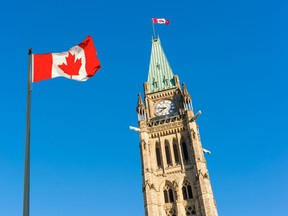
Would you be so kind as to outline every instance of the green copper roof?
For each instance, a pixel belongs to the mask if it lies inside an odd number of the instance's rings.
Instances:
[[[148,93],[151,93],[160,91],[168,89],[175,87],[172,70],[166,57],[161,45],[160,38],[158,38],[152,40],[152,49],[151,53],[149,71],[147,85],[148,83]]]

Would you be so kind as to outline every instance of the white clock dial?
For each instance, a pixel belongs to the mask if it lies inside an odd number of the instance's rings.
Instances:
[[[171,100],[163,100],[158,102],[157,102],[154,107],[154,111],[157,116],[167,115],[175,112],[176,111],[176,107],[175,103]]]

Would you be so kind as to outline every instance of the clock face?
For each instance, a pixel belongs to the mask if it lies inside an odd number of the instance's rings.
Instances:
[[[171,100],[164,100],[157,102],[154,107],[154,111],[157,116],[167,115],[175,112],[176,110],[176,104]]]

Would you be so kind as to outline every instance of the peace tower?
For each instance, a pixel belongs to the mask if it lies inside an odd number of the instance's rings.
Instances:
[[[144,83],[144,103],[139,93],[137,107],[140,143],[142,165],[143,189],[146,216],[185,216],[189,215],[202,216],[216,216],[218,215],[208,172],[201,142],[199,130],[196,119],[200,113],[194,114],[191,97],[186,88],[185,84],[180,85],[178,76],[174,75],[160,43],[160,37],[152,39],[152,47],[148,77],[148,81]]]

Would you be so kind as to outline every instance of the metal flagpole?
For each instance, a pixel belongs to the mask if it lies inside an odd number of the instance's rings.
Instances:
[[[153,35],[153,39],[156,39],[156,35],[154,25],[153,19],[152,17],[152,21]]]
[[[29,216],[30,192],[30,122],[31,102],[31,72],[32,52],[32,48],[31,48],[29,49],[28,50],[28,74],[27,103],[26,123],[26,141],[25,158],[25,162],[24,181],[24,193],[23,212],[23,216]]]

